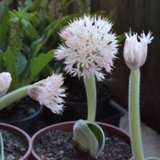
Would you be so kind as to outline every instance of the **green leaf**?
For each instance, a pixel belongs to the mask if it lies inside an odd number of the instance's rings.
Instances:
[[[5,44],[7,40],[7,34],[9,27],[8,28],[9,24],[9,7],[7,2],[9,2],[4,0],[0,2],[0,48],[4,48],[5,46]]]
[[[2,134],[0,131],[0,160],[4,160],[4,144]]]
[[[31,75],[29,79],[29,82],[32,82],[42,71],[48,64],[53,58],[54,56],[53,51],[50,51],[47,53],[46,54],[42,53],[36,57],[32,59],[31,66]]]
[[[105,136],[103,131],[101,127],[95,123],[91,123],[89,122],[87,123],[89,128],[91,129],[92,133],[94,133],[95,136],[99,143],[99,151],[100,153],[103,149],[105,144]]]
[[[13,49],[12,48],[8,48],[4,54],[3,57],[4,64],[6,68],[7,71],[11,73],[12,77],[12,85],[16,85],[15,84],[17,78],[16,77],[17,74],[16,73],[16,56],[15,55],[17,54],[15,54]]]
[[[24,55],[23,54],[19,54],[19,56],[18,54],[16,60],[17,58],[16,62],[17,60],[16,65],[17,76],[21,76],[19,75],[22,74],[24,70],[27,63],[27,61]]]
[[[36,55],[42,48],[51,36],[54,37],[54,39],[52,41],[56,40],[55,39],[56,37],[57,39],[56,35],[58,35],[58,32],[72,19],[73,19],[74,16],[65,16],[61,19],[59,19],[55,21],[48,25],[48,27],[44,30],[44,34],[38,39],[32,43],[32,47],[31,45],[33,55]]]
[[[82,151],[87,152],[89,152],[92,157],[96,157],[99,147],[99,146],[98,142],[96,138],[92,132],[89,128],[86,122],[87,121],[82,120],[78,120],[75,124],[73,128],[73,138],[76,143],[74,144],[78,144],[78,149],[79,147]]]
[[[98,124],[87,121],[82,120],[78,120],[75,124],[73,128],[73,138],[76,143],[80,149],[81,149],[86,152],[87,150],[93,158],[97,158],[97,157],[102,150],[103,150],[105,143],[105,138],[104,133],[102,129]]]

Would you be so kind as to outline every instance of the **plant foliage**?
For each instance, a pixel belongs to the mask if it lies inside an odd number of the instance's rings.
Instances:
[[[54,61],[54,49],[60,41],[58,33],[70,21],[76,16],[80,15],[84,9],[83,6],[77,14],[70,13],[69,7],[73,2],[79,4],[80,2],[76,0],[33,0],[19,1],[19,6],[15,9],[10,9],[11,1],[7,0],[2,0],[0,3],[0,66],[0,72],[7,71],[11,73],[13,79],[12,83],[11,90],[15,89],[33,82],[41,78],[41,76],[45,76],[54,70],[61,68],[60,63],[57,67],[57,62]]]

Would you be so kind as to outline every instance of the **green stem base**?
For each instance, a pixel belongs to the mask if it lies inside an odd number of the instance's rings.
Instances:
[[[131,138],[132,150],[134,157],[135,160],[144,160],[144,155],[142,143],[141,129],[140,122],[140,101],[139,103],[140,97],[140,70],[138,69],[136,70],[132,70],[130,74],[129,83],[129,120],[130,130]]]

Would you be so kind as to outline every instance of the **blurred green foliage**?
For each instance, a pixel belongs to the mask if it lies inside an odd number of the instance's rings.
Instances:
[[[17,9],[10,9],[11,0],[2,0],[0,3],[0,66],[0,72],[7,71],[11,73],[13,79],[12,83],[11,90],[15,89],[33,82],[41,78],[41,76],[45,76],[49,74],[54,71],[58,71],[62,66],[54,60],[54,52],[53,48],[56,48],[60,40],[58,34],[61,29],[71,21],[74,17],[89,11],[89,6],[86,10],[86,4],[88,4],[88,0],[84,1],[85,0],[32,0],[18,1]],[[70,9],[72,3],[76,3],[79,7],[79,11],[76,12],[76,14],[71,12]]]

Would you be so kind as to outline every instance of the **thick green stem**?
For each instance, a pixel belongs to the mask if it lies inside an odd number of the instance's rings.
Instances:
[[[131,137],[132,151],[134,155],[135,160],[144,160],[144,155],[142,143],[141,129],[140,122],[140,87],[140,70],[138,69],[136,70],[131,71],[130,75],[129,84],[129,119],[130,131]]]
[[[95,122],[96,114],[96,87],[95,76],[92,76],[89,78],[84,79],[85,86],[86,90],[87,98],[87,105],[88,109],[87,120],[91,122]]]
[[[0,110],[4,109],[5,107],[9,107],[8,106],[16,101],[17,101],[26,96],[27,94],[28,89],[32,86],[30,85],[23,87],[15,90],[9,93],[2,97],[0,97]]]

